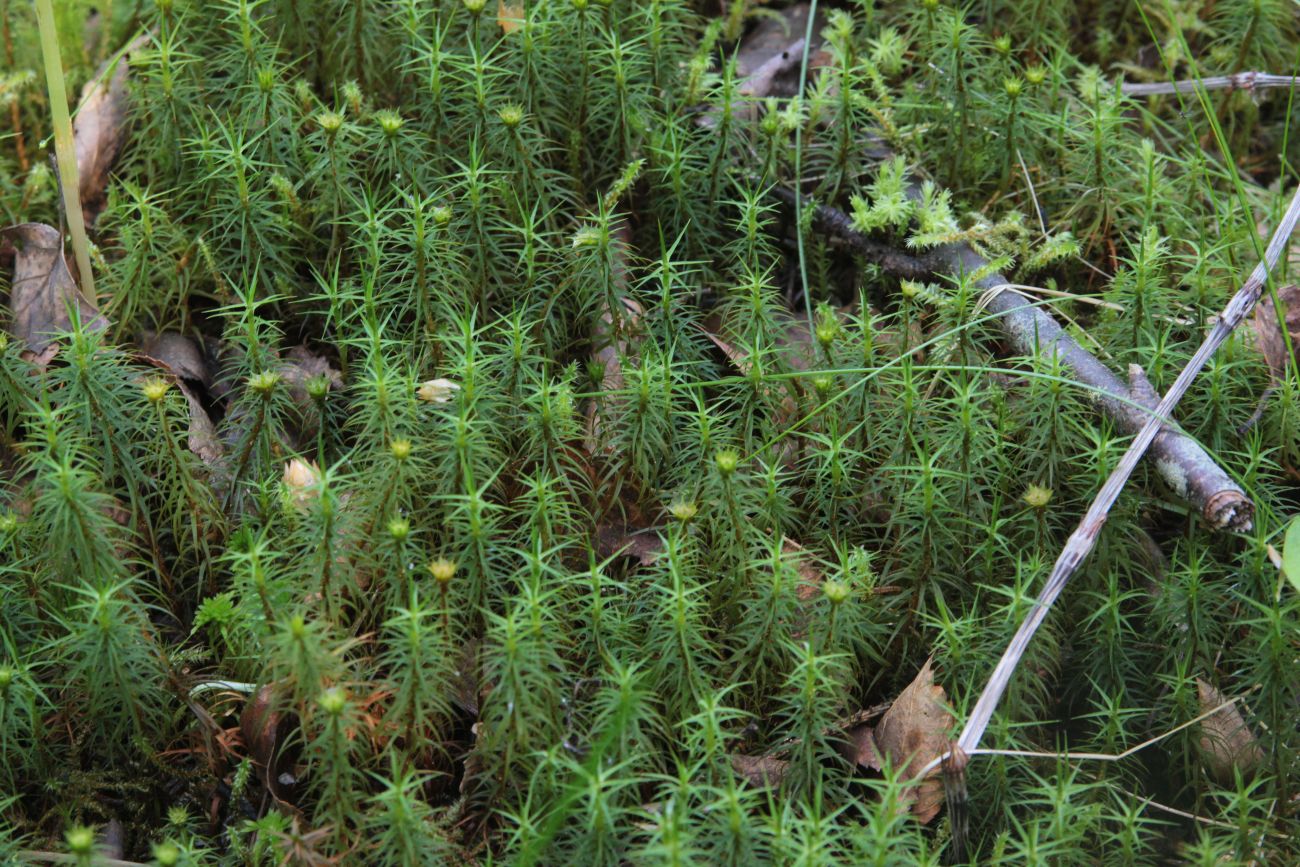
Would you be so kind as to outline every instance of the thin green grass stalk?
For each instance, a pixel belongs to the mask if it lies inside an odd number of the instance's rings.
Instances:
[[[35,0],[42,54],[44,59],[64,211],[85,296],[93,301],[96,297],[90,255],[90,248],[80,202],[78,171],[73,135],[52,0]]]
[[[794,188],[798,194],[795,200],[795,218],[797,253],[800,277],[804,292],[804,304],[808,327],[810,332],[814,330],[812,301],[808,280],[807,260],[804,242],[805,229],[802,208],[803,177],[802,144],[803,121],[801,117],[795,129],[794,148]],[[818,0],[811,0],[808,11],[808,16],[803,43],[798,83],[797,100],[801,105],[806,88],[808,65],[818,4]]]

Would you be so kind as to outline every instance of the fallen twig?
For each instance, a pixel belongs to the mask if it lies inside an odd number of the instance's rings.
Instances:
[[[953,750],[954,755],[969,754],[976,749],[1009,682],[1032,637],[1071,576],[1094,546],[1111,508],[1142,455],[1162,433],[1164,422],[1211,356],[1253,308],[1300,218],[1300,187],[1298,187],[1289,206],[1271,239],[1262,260],[1231,299],[1197,351],[1136,435],[1126,452],[1108,478],[1062,551],[1033,608],[1018,628],[975,705]]]
[[[1089,387],[1099,409],[1126,433],[1136,433],[1146,424],[1156,406],[1155,393],[1142,385],[1146,376],[1130,368],[1131,386],[1125,386],[1113,372],[1069,335],[1052,316],[1012,287],[1010,281],[1000,273],[988,273],[974,283],[989,295],[985,307],[994,314],[1016,353],[1026,356],[1047,350],[1061,360],[1077,381]],[[1157,469],[1176,494],[1196,506],[1207,523],[1216,529],[1244,531],[1252,527],[1253,504],[1241,488],[1194,439],[1166,424],[1159,429],[1150,450]],[[821,204],[813,209],[813,227],[842,239],[864,258],[904,279],[923,280],[939,275],[968,274],[987,269],[988,262],[965,243],[942,246],[915,257],[856,231],[848,214]],[[777,186],[770,193],[785,202],[793,204],[795,192]]]
[[[1285,76],[1252,71],[1225,76],[1218,76],[1169,82],[1138,83],[1130,82],[1120,82],[1119,87],[1122,94],[1130,96],[1149,96],[1194,93],[1200,88],[1207,90],[1243,90],[1250,91],[1274,88],[1292,88],[1300,85],[1300,76]]]

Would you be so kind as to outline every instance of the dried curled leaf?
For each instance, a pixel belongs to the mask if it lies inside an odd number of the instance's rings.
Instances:
[[[793,562],[800,579],[796,589],[796,594],[800,601],[806,603],[816,599],[821,592],[823,583],[825,579],[819,568],[811,561],[802,545],[795,540],[782,536],[782,553]]]
[[[914,777],[924,766],[947,751],[948,733],[954,721],[946,706],[946,692],[934,682],[930,659],[926,662],[916,677],[900,694],[875,729],[874,738],[878,762],[885,757],[889,758],[905,778]],[[942,782],[937,767],[907,795],[913,799],[912,811],[919,822],[928,823],[938,812],[945,799]]]
[[[730,757],[733,770],[751,785],[760,788],[776,787],[780,785],[788,772],[789,762],[772,756],[752,756],[733,754]]]
[[[328,390],[338,390],[342,388],[343,383],[340,371],[334,368],[324,356],[304,346],[296,346],[288,349],[285,359],[278,365],[278,372],[288,387],[290,395],[299,408],[306,410],[314,404],[308,390],[308,381],[319,378],[328,383]]]
[[[456,391],[460,391],[460,385],[451,380],[444,378],[439,378],[422,382],[417,389],[417,398],[423,402],[443,404],[450,402]]]
[[[623,295],[615,307],[603,309],[592,337],[597,348],[592,359],[603,370],[600,388],[608,396],[602,401],[595,401],[588,406],[585,445],[587,453],[610,452],[606,443],[599,410],[611,395],[625,388],[625,379],[622,372],[624,362],[635,357],[640,338],[639,327],[645,311],[636,299]],[[629,240],[627,225],[620,225],[617,232],[620,243],[616,247],[618,256],[613,276],[620,288],[626,285],[626,266],[623,260],[623,255]]]
[[[240,730],[249,754],[256,764],[267,789],[278,801],[290,798],[290,790],[294,783],[291,772],[294,765],[294,750],[290,748],[293,739],[292,735],[297,726],[297,719],[291,714],[283,713],[276,707],[277,697],[274,686],[265,685],[247,701],[240,718]]]
[[[526,15],[522,2],[507,3],[503,0],[499,0],[497,10],[497,22],[503,33],[507,35],[519,29],[523,25]]]
[[[207,465],[212,466],[223,456],[224,450],[215,426],[195,392],[181,379],[177,383],[179,389],[186,399],[190,418],[187,434],[187,448]]]
[[[752,100],[770,96],[787,98],[796,95],[810,8],[810,4],[805,2],[792,5],[774,15],[764,16],[740,45],[736,57],[736,75],[742,81],[741,92]],[[825,9],[819,9],[813,28],[813,34],[820,34],[825,24]],[[815,47],[820,41],[815,35],[814,47],[810,52],[810,79],[817,64],[816,57],[819,53]]]
[[[196,341],[176,332],[146,333],[141,345],[140,354],[146,359],[175,375],[175,385],[186,399],[189,415],[187,447],[206,464],[212,466],[223,456],[224,449],[211,418],[191,383],[196,382],[205,388],[212,386],[213,376],[206,357]]]
[[[129,56],[146,46],[150,38],[146,33],[129,46],[121,56],[108,61],[95,77],[85,85],[73,125],[73,134],[78,174],[79,195],[87,225],[92,225],[103,206],[110,172],[123,143],[129,114]]]
[[[93,330],[103,330],[109,325],[93,302],[83,296],[73,280],[64,257],[62,237],[57,229],[41,223],[24,223],[0,230],[0,234],[10,240],[16,248],[10,294],[10,306],[14,315],[10,332],[27,344],[34,362],[44,367],[53,357],[55,336],[71,328],[70,310],[75,309],[83,326]]]
[[[878,770],[884,763],[875,742],[875,727],[869,723],[861,723],[848,728],[844,733],[844,738],[839,742],[841,755],[855,765]]]
[[[1257,345],[1263,356],[1274,381],[1279,381],[1284,377],[1287,363],[1286,343],[1271,296],[1264,294],[1255,308],[1252,324],[1257,340]],[[1283,319],[1287,333],[1290,337],[1293,350],[1300,351],[1300,285],[1287,285],[1278,289],[1277,298],[1282,307]]]
[[[208,362],[196,341],[173,330],[157,333],[149,332],[145,334],[140,347],[141,354],[160,363],[177,376],[185,379],[197,381],[206,388],[212,384],[212,375]]]
[[[619,526],[613,523],[603,523],[597,527],[596,535],[597,553],[602,559],[618,556],[630,558],[642,566],[649,566],[657,560],[663,549],[663,538],[652,528],[630,530],[625,526]]]
[[[1221,692],[1204,680],[1197,678],[1198,697],[1200,713],[1215,712],[1201,722],[1200,746],[1205,764],[1212,777],[1222,785],[1231,785],[1234,781],[1234,770],[1239,770],[1244,778],[1250,776],[1263,760],[1263,751],[1235,704],[1223,706],[1226,700]]]

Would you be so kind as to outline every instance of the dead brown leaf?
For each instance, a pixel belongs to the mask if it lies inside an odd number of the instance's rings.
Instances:
[[[206,464],[213,465],[222,457],[224,450],[216,429],[200,398],[188,381],[197,382],[207,388],[212,382],[212,375],[206,359],[196,341],[176,332],[146,333],[139,352],[145,359],[174,375],[176,386],[186,399],[189,415],[187,447]]]
[[[513,2],[508,4],[503,0],[498,1],[497,21],[503,33],[508,35],[522,27],[525,17],[525,11],[522,2]]]
[[[1263,752],[1256,738],[1243,718],[1236,704],[1220,707],[1226,700],[1220,691],[1202,679],[1197,678],[1198,698],[1201,714],[1220,708],[1201,722],[1200,746],[1205,766],[1215,780],[1224,785],[1232,785],[1234,781],[1234,770],[1239,770],[1243,777],[1249,777],[1263,760]]]
[[[283,800],[289,795],[288,788],[293,782],[289,777],[295,759],[286,746],[297,723],[293,715],[283,712],[277,707],[278,697],[273,685],[267,684],[248,699],[240,716],[240,730],[250,756],[254,761],[269,792],[278,800]]]
[[[822,596],[826,579],[816,561],[800,543],[788,537],[782,536],[782,553],[785,558],[792,562],[799,576],[799,580],[794,592],[801,605],[792,624],[796,637],[801,636],[807,627],[808,617],[813,610],[812,606]],[[881,595],[898,592],[899,587],[892,585],[883,585],[870,588],[872,595]]]
[[[648,566],[654,563],[662,551],[663,545],[662,538],[652,527],[639,530],[630,530],[625,526],[621,527],[611,524],[603,524],[596,529],[597,556],[603,559],[619,556],[635,559],[641,566]]]
[[[878,769],[884,765],[875,741],[875,727],[868,723],[862,723],[845,730],[843,740],[838,742],[841,755],[853,764],[865,768]]]
[[[754,366],[748,352],[738,348],[731,342],[720,336],[723,326],[718,317],[711,317],[701,329],[709,341],[721,351],[737,372],[744,376],[749,376]],[[779,408],[774,414],[776,423],[783,424],[796,417],[798,405],[791,391],[793,385],[766,386],[767,397]],[[781,446],[783,458],[787,461],[794,459],[794,444],[787,439]],[[788,380],[792,384],[797,380]]]
[[[108,861],[121,860],[125,853],[125,829],[121,822],[115,818],[110,820],[97,834],[95,848],[97,856]]]
[[[742,81],[740,92],[754,101],[769,96],[789,98],[796,95],[810,4],[803,2],[788,7],[777,14],[763,17],[742,42],[736,56],[736,75]],[[810,67],[814,67],[813,58],[818,52],[819,36],[825,24],[824,10],[819,9],[813,28],[814,44],[810,54]]]
[[[747,353],[740,351],[724,340],[718,334],[718,325],[716,321],[711,319],[702,330],[706,337],[716,348],[720,350],[730,363],[742,374],[748,374],[752,367]]]
[[[187,434],[187,448],[209,466],[216,464],[225,453],[215,426],[195,392],[182,380],[178,379],[177,386],[186,399],[189,412],[189,424]]]
[[[27,344],[30,359],[39,366],[46,366],[58,351],[54,342],[57,333],[70,330],[69,308],[75,308],[82,324],[88,329],[99,330],[107,328],[109,322],[99,313],[94,301],[84,298],[73,280],[64,257],[62,238],[57,229],[41,223],[24,223],[0,230],[0,234],[14,243],[16,251],[9,301],[13,316],[10,332]]]
[[[1287,364],[1286,341],[1279,325],[1276,310],[1271,297],[1265,294],[1256,306],[1252,323],[1258,346],[1270,371],[1273,382],[1280,382],[1284,377]],[[1292,348],[1300,352],[1300,286],[1292,284],[1281,287],[1277,292],[1278,300],[1282,307],[1286,330],[1290,337]]]
[[[947,751],[949,731],[954,721],[946,706],[946,694],[943,688],[935,684],[930,659],[924,665],[914,680],[899,694],[874,731],[875,763],[866,765],[878,770],[885,756],[898,768],[904,778],[914,777],[924,766]],[[933,819],[944,802],[944,792],[939,770],[935,768],[907,796],[912,799],[912,811],[919,822],[927,823]]]
[[[288,351],[278,370],[294,401],[300,409],[306,410],[313,405],[307,390],[308,381],[317,377],[324,377],[329,384],[330,391],[342,388],[343,383],[340,371],[334,368],[324,356],[304,346],[295,346]]]
[[[770,756],[752,756],[732,754],[730,758],[733,770],[751,785],[760,788],[779,787],[788,772],[790,762]]]
[[[476,719],[479,717],[482,702],[491,691],[491,685],[480,682],[478,664],[481,641],[477,638],[470,638],[463,646],[452,680],[452,699],[461,709]]]
[[[824,577],[819,569],[808,559],[803,545],[788,537],[782,537],[782,553],[794,562],[795,568],[801,578],[796,588],[796,596],[802,602],[808,602],[816,598],[821,591]]]
[[[196,341],[178,332],[168,331],[160,333],[146,332],[141,343],[140,352],[145,356],[160,363],[174,374],[185,379],[197,381],[206,388],[210,386],[212,381],[212,373],[202,350]]]
[[[79,193],[86,224],[91,226],[102,209],[110,173],[124,140],[129,111],[128,100],[129,56],[148,44],[150,37],[146,33],[133,42],[120,57],[107,62],[84,87],[73,125],[73,133],[77,167]]]

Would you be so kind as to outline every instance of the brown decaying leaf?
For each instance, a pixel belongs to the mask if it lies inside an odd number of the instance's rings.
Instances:
[[[212,374],[202,351],[194,340],[175,332],[147,333],[142,341],[140,354],[146,359],[174,375],[178,389],[186,399],[189,415],[187,447],[207,465],[214,465],[225,453],[216,428],[197,394],[187,381],[195,381],[206,387],[212,384]]]
[[[899,695],[873,732],[876,764],[867,766],[879,769],[882,758],[888,757],[904,778],[914,777],[924,766],[945,752],[953,719],[946,707],[946,694],[942,687],[934,684],[931,658],[924,665],[914,680]],[[919,822],[928,823],[938,812],[944,801],[944,793],[939,771],[935,769],[907,795],[913,799],[911,810]]]
[[[326,358],[304,346],[295,346],[276,360],[274,369],[298,411],[295,418],[279,432],[291,449],[302,449],[316,438],[314,403],[307,390],[307,382],[315,376],[325,376],[331,391],[342,387],[342,376]],[[242,353],[229,343],[209,347],[207,356],[216,360],[219,372],[213,377],[213,385],[208,391],[213,398],[231,403],[222,425],[221,442],[226,449],[234,450],[253,417],[246,403],[231,400],[246,384],[235,378],[233,371],[238,368]]]
[[[471,744],[463,759],[463,769],[458,791],[463,798],[472,794],[479,785],[485,763],[479,747],[479,742],[483,732],[483,723],[479,721],[471,724]]]
[[[287,782],[281,777],[292,769],[294,758],[290,750],[285,748],[297,723],[293,715],[282,712],[276,708],[277,697],[274,686],[268,684],[248,699],[240,718],[240,730],[250,756],[256,764],[268,791],[278,800],[283,800],[290,794],[287,790]]]
[[[619,556],[635,560],[642,566],[650,566],[659,557],[663,549],[663,541],[659,528],[633,521],[625,523],[612,522],[597,526],[596,537],[597,554],[603,559]],[[795,589],[795,595],[801,603],[810,604],[820,596],[825,577],[802,545],[793,539],[782,536],[782,552],[793,564],[799,576],[799,581]],[[797,624],[797,630],[802,630],[806,624]]]
[[[1200,723],[1201,734],[1199,743],[1205,765],[1212,777],[1222,785],[1231,786],[1234,781],[1234,769],[1239,771],[1243,777],[1249,777],[1264,759],[1263,751],[1235,704],[1221,707],[1226,700],[1217,688],[1197,677],[1198,699],[1201,714],[1220,708]]]
[[[663,548],[662,538],[656,528],[648,528],[632,530],[612,524],[603,524],[596,529],[597,556],[603,559],[618,556],[634,559],[642,566],[648,566],[655,562]]]
[[[702,329],[707,338],[727,359],[741,375],[748,376],[754,367],[748,354],[720,336],[721,324],[716,317],[711,317]],[[780,405],[773,421],[779,424],[786,424],[797,415],[797,405],[787,385],[766,387],[769,397]],[[788,461],[793,459],[794,451],[792,442],[788,440],[781,445],[783,459]]]
[[[463,710],[474,718],[478,718],[482,702],[490,692],[491,685],[480,682],[478,664],[481,641],[477,638],[470,638],[463,645],[452,680],[452,700]]]
[[[300,408],[305,409],[313,404],[307,390],[307,381],[320,375],[326,378],[332,391],[342,388],[342,374],[330,365],[326,358],[304,346],[295,346],[287,351],[285,360],[281,362],[278,371],[289,389],[290,395]]]
[[[519,29],[523,24],[526,17],[523,2],[513,2],[508,4],[503,0],[499,0],[497,8],[497,22],[503,33],[507,35]]]
[[[1279,324],[1272,298],[1266,293],[1260,300],[1254,311],[1252,326],[1257,339],[1257,345],[1263,355],[1274,382],[1279,382],[1284,378],[1287,361],[1286,342]],[[1278,301],[1282,306],[1286,330],[1290,334],[1292,349],[1300,352],[1300,285],[1286,285],[1277,290]]]
[[[820,571],[809,559],[803,546],[795,540],[782,536],[782,553],[794,562],[795,568],[801,578],[796,588],[796,595],[801,602],[807,602],[815,598],[821,592],[824,577]]]
[[[145,34],[133,41],[120,58],[108,61],[84,87],[73,125],[73,133],[81,204],[87,225],[92,225],[102,208],[111,169],[122,145],[129,112],[128,100],[129,56],[149,43],[150,37]]]
[[[844,758],[854,764],[865,768],[878,769],[884,765],[875,742],[875,727],[868,723],[862,723],[847,729],[844,733],[844,739],[839,742],[839,749]]]
[[[752,756],[732,754],[730,758],[733,770],[751,785],[762,788],[775,787],[780,785],[788,771],[789,762],[772,756]]]
[[[183,380],[177,380],[177,386],[186,399],[189,412],[189,424],[187,434],[187,448],[209,466],[216,464],[225,453],[218,435],[216,428],[196,394]]]
[[[778,317],[774,351],[768,360],[769,364],[778,359],[792,371],[806,372],[818,366],[817,349],[806,319],[789,314],[785,314]],[[705,336],[717,347],[740,374],[748,376],[754,367],[749,352],[738,348],[732,335],[741,328],[739,323],[725,321],[715,314],[707,319],[703,328]],[[793,384],[771,387],[772,398],[780,400],[780,417],[774,420],[779,423],[790,420],[797,416],[798,410]],[[852,312],[852,307],[846,307],[836,311],[842,327],[845,317]]]
[[[69,307],[75,308],[82,323],[87,329],[102,330],[109,325],[94,303],[83,296],[73,280],[64,257],[62,238],[57,229],[41,223],[24,223],[0,230],[0,234],[12,241],[16,248],[9,303],[13,314],[11,334],[27,343],[31,360],[39,366],[47,366],[57,351],[54,342],[56,334],[70,328]]]
[[[119,820],[113,818],[97,833],[95,849],[97,857],[108,860],[119,860],[124,858],[126,830]]]
[[[197,381],[206,388],[210,386],[212,381],[212,373],[202,350],[196,341],[173,330],[158,333],[147,332],[143,335],[140,348],[140,354],[160,363],[179,377]]]
[[[802,2],[788,7],[777,14],[763,17],[742,42],[736,54],[736,74],[741,81],[740,92],[752,101],[770,96],[786,98],[796,96],[810,3]],[[819,64],[819,36],[825,24],[825,10],[820,8],[813,27],[814,40],[809,60],[810,72]]]

